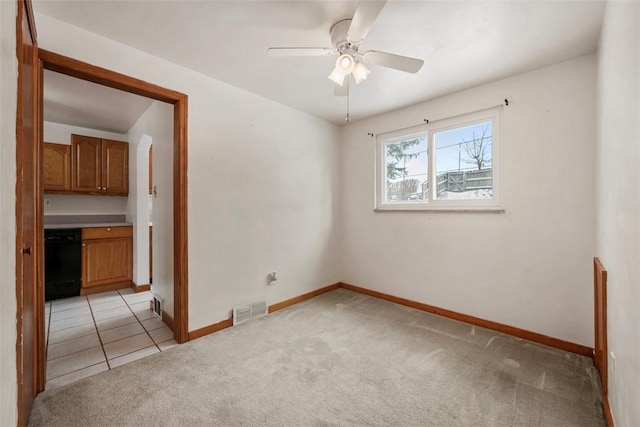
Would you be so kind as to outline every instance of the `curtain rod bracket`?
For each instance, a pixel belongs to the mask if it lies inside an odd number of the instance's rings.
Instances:
[[[505,105],[506,106],[510,105],[509,104],[509,102],[508,98],[506,98],[504,99]]]
[[[427,119],[423,119],[423,121],[427,124],[429,124],[429,120]]]
[[[369,132],[366,134],[371,137],[372,137],[376,136],[373,134],[375,133]]]

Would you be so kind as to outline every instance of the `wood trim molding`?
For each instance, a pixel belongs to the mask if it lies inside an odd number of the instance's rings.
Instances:
[[[268,312],[269,314],[295,304],[339,288],[340,284],[336,283],[290,299],[268,306]],[[229,318],[190,332],[189,331],[188,336],[189,341],[227,328],[233,326],[233,318]],[[163,321],[164,319],[164,312],[163,314]]]
[[[269,306],[268,311],[272,313],[298,303],[337,289],[342,288],[363,294],[382,299],[445,317],[482,327],[552,347],[589,357],[593,357],[593,349],[585,346],[499,323],[459,313],[449,310],[426,304],[344,283],[337,283],[313,291]],[[188,339],[193,340],[229,327],[233,325],[233,319],[229,318],[208,326],[189,332]]]
[[[187,183],[187,134],[188,112],[188,98],[185,94],[158,86],[138,79],[39,48],[38,53],[45,69],[58,72],[63,74],[160,101],[169,103],[174,106],[174,165],[173,169],[174,193],[174,227],[173,231],[174,249],[174,329],[176,341],[183,343],[189,339],[188,326],[188,246]]]
[[[390,295],[341,282],[340,287],[356,292],[382,299],[438,315],[493,330],[548,346],[589,357],[593,357],[593,349],[582,345],[566,341],[556,338],[487,320],[426,304]]]
[[[37,300],[36,313],[43,313],[45,309],[45,302],[43,297],[45,292],[44,287],[45,280],[44,275],[44,243],[44,220],[44,204],[43,200],[44,194],[44,162],[43,151],[39,141],[44,141],[43,134],[43,93],[44,75],[42,67],[42,62],[38,59],[36,64],[37,84],[37,92],[36,107],[37,117],[36,121],[38,154],[37,152],[38,166],[38,174],[36,182],[38,187],[36,192],[39,200],[36,201],[36,207],[37,211],[36,216],[37,223],[36,232],[38,243],[34,246],[37,248],[36,253],[37,271],[36,290],[35,294]],[[35,368],[37,377],[37,392],[45,391],[46,375],[46,338],[44,322],[39,322],[38,314],[34,314],[36,325],[38,329],[38,342],[36,350],[37,354],[37,360]],[[35,34],[35,22],[33,28]],[[31,1],[28,3],[31,8]],[[29,12],[33,15],[33,10]]]
[[[35,396],[44,386],[44,323],[37,322],[43,317],[37,314],[41,309],[44,314],[44,297],[40,301],[39,296],[43,286],[41,282],[43,270],[40,265],[43,259],[42,197],[41,151],[38,150],[41,133],[41,102],[39,102],[41,77],[38,67],[36,27],[31,0],[20,0],[16,2],[15,33],[15,44],[17,64],[17,75],[15,121],[15,160],[16,164],[15,199],[15,252],[16,340],[15,344],[16,356],[16,410],[18,426],[27,425]],[[29,256],[32,262],[24,262],[24,256]],[[25,267],[31,274],[24,276]],[[30,230],[33,235],[25,239]],[[25,155],[25,146],[30,153]]]
[[[613,427],[613,419],[608,399],[608,361],[607,318],[607,271],[597,256],[593,261],[594,275],[594,346],[594,363],[597,369],[601,383],[602,389],[602,402],[604,415],[608,426]]]
[[[608,397],[605,393],[602,398],[603,410],[607,426],[608,427],[614,427],[614,422],[613,418],[612,413],[608,399]]]
[[[218,322],[190,332],[189,331],[188,338],[189,341],[202,337],[229,327],[233,326],[233,318],[229,318]]]
[[[34,44],[37,44],[37,31],[35,21],[35,16],[33,11],[32,2],[31,0],[23,0],[26,7],[26,17],[28,21],[29,25],[29,30]]]
[[[133,291],[137,293],[143,292],[150,291],[151,287],[149,284],[138,285],[133,282],[131,282],[131,286],[130,286]]]
[[[87,295],[109,291],[129,288],[133,287],[133,282],[129,281],[124,281],[122,282],[110,283],[99,285],[83,288],[81,288],[80,295]]]
[[[22,180],[23,160],[22,147],[24,140],[22,135],[23,121],[22,115],[23,105],[22,95],[23,91],[23,84],[18,73],[16,109],[17,113],[16,120],[16,144],[15,148],[16,168],[15,221],[16,238],[15,245],[15,273],[16,281],[15,285],[16,303],[16,343],[15,347],[16,355],[17,385],[17,427],[28,424],[29,414],[23,409],[23,341],[22,337],[23,319],[23,290],[24,284],[21,272],[23,264],[22,253],[22,234],[23,228],[22,205]],[[16,55],[18,59],[18,71],[21,72],[21,61],[24,61],[22,27],[22,21],[24,20],[25,8],[21,1],[18,5],[16,24]]]
[[[119,73],[64,56],[44,49],[39,49],[39,57],[44,63],[45,69],[57,72],[84,80],[132,93],[156,100],[174,104],[187,95],[171,90]]]
[[[188,156],[187,149],[188,97],[181,94],[174,104],[174,198],[173,202],[174,210],[174,240],[174,315],[176,319],[174,334],[177,342],[183,343],[189,340],[188,317],[188,230],[187,222],[188,210],[187,160]]]
[[[269,314],[306,300],[320,295],[331,291],[339,288],[341,285],[340,283],[336,283],[313,291],[278,303],[269,306],[268,310]]]
[[[599,259],[595,256],[593,265],[594,269],[594,308],[594,362],[599,374],[602,386],[603,394],[608,395],[608,355],[607,332],[607,271],[603,266]]]
[[[172,317],[164,311],[162,311],[162,320],[174,333],[175,335],[175,323]]]

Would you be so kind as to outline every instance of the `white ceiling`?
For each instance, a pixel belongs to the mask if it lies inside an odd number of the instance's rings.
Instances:
[[[142,50],[257,94],[339,124],[344,124],[346,99],[334,96],[333,83],[327,79],[336,57],[273,58],[266,54],[270,46],[294,46],[331,47],[329,29],[338,20],[351,17],[358,3],[352,0],[334,1],[303,0],[295,1],[60,1],[34,0],[36,11]],[[372,72],[366,81],[351,88],[351,116],[355,120],[413,104],[480,84],[596,51],[604,10],[603,1],[417,1],[389,0],[361,48],[395,53],[425,59],[425,66],[415,75],[370,65]]]
[[[125,134],[138,119],[149,107],[153,100],[54,72],[44,70],[43,115],[45,121]]]

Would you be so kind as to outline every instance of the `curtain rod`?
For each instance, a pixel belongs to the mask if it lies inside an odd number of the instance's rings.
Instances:
[[[510,102],[508,98],[505,98],[503,103],[498,104],[469,112],[453,115],[436,119],[435,120],[423,119],[423,122],[391,131],[389,132],[396,132],[401,131],[419,126],[425,124],[429,124],[440,121],[455,118],[466,115],[470,114],[477,113],[501,107],[509,106]],[[377,134],[373,132],[367,132],[367,135],[373,138]]]

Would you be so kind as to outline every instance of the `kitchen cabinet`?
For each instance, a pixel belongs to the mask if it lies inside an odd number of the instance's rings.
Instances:
[[[43,146],[43,155],[44,165],[43,169],[44,191],[71,191],[71,171],[70,167],[71,159],[71,146],[63,144],[48,143],[44,141]]]
[[[72,135],[72,164],[71,169],[72,183],[71,188],[72,192],[124,196],[128,195],[128,143],[79,135]]]
[[[82,229],[82,290],[84,294],[111,289],[125,288],[130,286],[133,276],[133,230],[131,226],[123,226],[121,227],[95,227]]]

